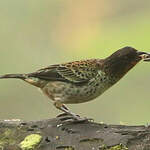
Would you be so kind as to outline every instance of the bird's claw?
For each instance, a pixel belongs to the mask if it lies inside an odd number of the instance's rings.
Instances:
[[[82,118],[80,117],[79,119],[73,118],[75,119],[71,122],[76,123],[89,122],[93,122],[95,120],[91,118],[85,118],[87,117]]]
[[[57,118],[69,115],[66,113],[62,113],[56,116]]]
[[[66,113],[64,113],[57,116],[58,117],[60,121],[65,122],[78,123],[89,121],[92,122],[95,120],[91,118],[85,118],[87,117],[81,118],[81,117],[77,115],[75,116],[69,115]]]
[[[74,116],[67,114],[69,113],[62,113],[56,116],[59,118],[59,117],[68,116],[72,116],[72,117]],[[79,117],[81,116],[77,115],[75,116]]]

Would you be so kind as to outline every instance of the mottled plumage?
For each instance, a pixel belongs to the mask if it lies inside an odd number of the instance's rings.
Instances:
[[[67,113],[72,115],[76,120],[80,119],[78,115],[73,114],[64,104],[83,103],[92,100],[100,95],[109,88],[113,85],[119,80],[133,67],[141,60],[149,61],[150,57],[148,53],[138,51],[133,48],[129,47],[125,47],[117,51],[110,56],[104,59],[92,59],[81,61],[77,61],[66,63],[54,65],[44,68],[32,73],[26,74],[12,74],[1,76],[0,78],[19,78],[27,82],[40,88],[48,97],[54,101],[54,105],[59,109]]]
[[[51,81],[60,81],[72,83],[76,84],[80,84],[88,82],[91,79],[95,76],[96,76],[97,72],[99,65],[98,67],[97,61],[96,59],[92,59],[90,60],[82,61],[78,61],[61,64],[53,65],[50,66],[39,70],[37,72],[33,73],[30,74],[31,77],[36,77],[40,79]]]

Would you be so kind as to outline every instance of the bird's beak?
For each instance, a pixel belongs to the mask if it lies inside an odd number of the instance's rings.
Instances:
[[[150,61],[150,53],[138,51],[139,58],[140,57],[142,57],[140,58],[144,60],[142,61]]]

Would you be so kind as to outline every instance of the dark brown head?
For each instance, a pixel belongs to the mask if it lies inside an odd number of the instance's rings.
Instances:
[[[121,49],[120,49],[112,54],[111,56],[107,57],[104,61],[104,70],[110,75],[115,77],[120,78],[124,75],[132,68],[141,60],[143,59],[145,61],[149,61],[150,59],[150,54],[147,54],[149,53],[139,51],[131,47],[125,47]]]

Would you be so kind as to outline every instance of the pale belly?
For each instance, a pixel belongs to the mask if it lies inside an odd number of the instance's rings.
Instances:
[[[80,86],[75,85],[68,83],[61,82],[57,81],[58,82],[49,82],[42,90],[48,97],[54,101],[56,100],[60,100],[62,103],[66,104],[70,104],[81,103],[86,102],[92,100],[97,97],[99,96],[110,87],[111,87],[111,85],[108,81],[108,84],[105,80],[105,82],[98,81],[100,82],[93,82],[89,84],[87,84]]]

